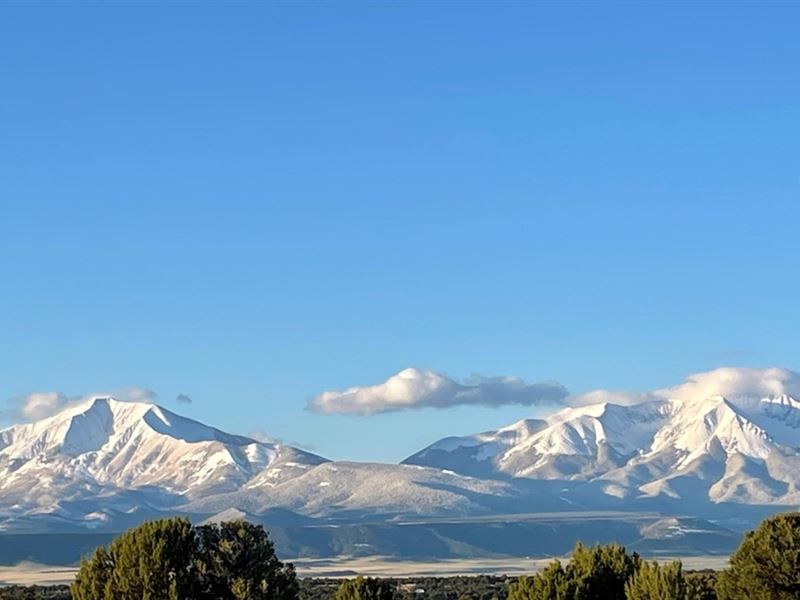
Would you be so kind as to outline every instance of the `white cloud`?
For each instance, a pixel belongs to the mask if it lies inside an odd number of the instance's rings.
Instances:
[[[248,433],[246,437],[259,442],[274,444],[278,444],[282,442],[279,439],[271,436],[262,430],[253,430]]]
[[[684,400],[703,399],[720,394],[730,400],[758,399],[775,397],[785,394],[800,400],[800,374],[786,368],[769,368],[765,369],[724,367],[713,370],[689,375],[681,384],[647,392],[636,392],[599,389],[587,393],[568,397],[566,403],[572,406],[582,406],[605,402],[626,405],[636,404],[652,400],[675,399]]]
[[[566,404],[573,407],[586,406],[595,404],[608,403],[628,406],[640,403],[649,400],[655,399],[651,394],[616,390],[598,389],[582,394],[569,396],[566,400]]]
[[[0,416],[5,420],[13,422],[30,422],[40,420],[54,415],[68,407],[91,398],[102,397],[113,397],[118,400],[132,402],[154,402],[157,397],[155,392],[146,388],[129,387],[110,392],[100,392],[71,397],[61,392],[54,391],[42,392],[36,392],[9,400],[10,408],[4,411],[0,411]]]
[[[351,387],[343,391],[328,391],[318,395],[309,402],[309,409],[324,414],[347,414],[370,415],[379,413],[429,407],[444,408],[459,405],[499,406],[504,405],[529,405],[561,402],[567,395],[567,390],[557,382],[546,382],[527,384],[521,379],[513,377],[474,377],[463,384],[435,371],[409,368],[394,375],[379,385]]]
[[[15,398],[11,400],[12,407],[8,412],[9,416],[17,415],[17,418],[26,421],[33,421],[45,418],[60,411],[70,403],[70,399],[65,395],[59,392],[36,392],[20,398]]]
[[[722,395],[729,399],[746,398],[758,399],[786,394],[800,399],[800,374],[788,369],[778,368],[757,369],[753,368],[734,368],[726,367],[691,375],[680,385],[656,391],[654,394],[660,397],[686,400],[694,398],[705,398],[715,395]]]
[[[112,397],[118,400],[133,402],[143,402],[147,403],[154,402],[159,395],[155,392],[146,388],[129,387],[110,392],[103,392],[95,393],[83,396],[83,398],[96,397]]]
[[[264,443],[289,446],[306,450],[312,452],[316,451],[315,445],[285,439],[272,436],[262,430],[258,429],[249,432],[245,437]]]

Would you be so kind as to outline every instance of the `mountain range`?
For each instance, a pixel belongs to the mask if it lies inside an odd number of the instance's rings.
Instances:
[[[291,446],[225,433],[150,403],[96,398],[71,406],[52,417],[0,431],[0,531],[5,534],[115,532],[148,518],[181,513],[200,521],[243,516],[268,524],[290,553],[312,555],[341,552],[374,552],[402,554],[428,536],[432,545],[447,539],[445,555],[503,553],[513,535],[527,535],[547,521],[550,531],[565,524],[597,524],[597,518],[637,523],[631,544],[656,539],[685,544],[689,536],[715,548],[708,536],[728,547],[741,529],[764,514],[800,503],[800,403],[792,395],[702,394],[691,397],[649,399],[631,404],[627,398],[565,408],[543,419],[527,419],[495,431],[441,440],[405,459],[402,464],[335,462]],[[499,539],[490,549],[474,539],[491,533]]]
[[[465,437],[446,438],[408,458],[405,463],[441,468],[480,477],[590,482],[605,495],[623,500],[676,499],[692,504],[700,502],[738,502],[746,504],[800,504],[797,486],[800,479],[800,403],[788,395],[764,398],[728,398],[714,395],[687,400],[666,399],[625,406],[608,402],[563,410],[543,420],[524,420],[502,429]]]

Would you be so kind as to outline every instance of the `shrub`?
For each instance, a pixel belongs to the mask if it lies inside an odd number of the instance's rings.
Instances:
[[[344,581],[337,590],[335,596],[335,600],[392,600],[393,596],[393,590],[389,584],[379,579],[365,578],[360,576],[354,579]]]
[[[717,584],[717,573],[709,569],[689,572],[685,574],[687,590],[686,596],[687,600],[717,600],[716,586]]]

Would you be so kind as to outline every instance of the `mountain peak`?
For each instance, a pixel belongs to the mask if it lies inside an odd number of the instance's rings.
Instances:
[[[22,518],[78,519],[82,526],[92,526],[98,498],[102,498],[104,515],[129,514],[149,510],[211,514],[230,509],[260,516],[267,507],[328,515],[338,511],[382,509],[390,511],[475,510],[474,499],[483,498],[500,506],[530,509],[531,502],[555,502],[559,506],[636,508],[638,502],[726,502],[796,504],[800,499],[800,407],[796,375],[784,370],[724,370],[692,376],[684,385],[645,394],[605,393],[592,395],[598,402],[568,407],[541,419],[525,419],[496,430],[440,440],[405,460],[406,466],[330,463],[321,457],[290,447],[226,433],[147,401],[129,402],[105,395],[85,399],[46,419],[0,431],[0,524]],[[427,377],[424,371],[409,368],[395,376],[399,385]]]
[[[122,400],[109,396],[96,396],[67,407],[55,415],[34,423],[12,427],[8,431],[16,431],[48,432],[52,438],[85,436],[96,441],[91,446],[99,443],[99,437],[104,434],[106,440],[115,433],[119,434],[137,427],[155,434],[166,436],[189,443],[217,441],[237,445],[260,443],[244,436],[229,434],[177,414],[159,405],[149,401],[132,401]],[[78,443],[77,447],[88,451],[84,443]],[[53,436],[53,432],[60,432],[62,436],[57,435]]]
[[[708,377],[698,376],[691,383],[694,393],[640,394],[647,401],[623,405],[610,400],[563,409],[543,419],[535,428],[525,429],[522,421],[496,431],[442,441],[406,459],[407,463],[448,469],[466,474],[549,480],[599,482],[616,497],[654,496],[663,493],[675,498],[705,490],[705,501],[717,498],[747,498],[747,493],[728,489],[730,485],[747,485],[746,489],[759,490],[758,503],[763,502],[763,489],[795,492],[800,474],[794,464],[800,457],[800,405],[789,392],[773,395],[764,393],[791,387],[793,380],[782,387],[778,384],[788,377],[784,371],[723,370],[712,375],[725,384],[716,389],[708,384]],[[742,483],[755,472],[775,477],[783,473],[783,483]],[[793,504],[797,497],[787,497],[782,500]],[[767,464],[781,465],[766,469]]]
[[[15,426],[0,432],[0,497],[16,499],[17,511],[51,510],[66,499],[87,494],[101,494],[105,497],[144,495],[138,502],[145,504],[184,501],[196,495],[236,491],[255,478],[273,482],[280,482],[302,474],[306,468],[323,463],[325,459],[288,446],[256,441],[247,437],[230,434],[174,413],[151,402],[130,402],[108,397],[93,397],[67,407],[58,414],[37,422]],[[57,481],[61,492],[55,496],[45,493],[30,495],[30,489],[48,490]],[[125,511],[130,507],[130,500],[125,500]]]

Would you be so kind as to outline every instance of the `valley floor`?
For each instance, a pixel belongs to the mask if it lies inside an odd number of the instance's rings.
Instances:
[[[300,577],[352,577],[358,575],[377,577],[414,577],[433,576],[438,577],[462,575],[494,574],[521,575],[539,571],[553,559],[496,558],[428,560],[422,561],[393,559],[389,557],[374,556],[370,557],[344,557],[329,559],[298,559],[293,561]],[[75,567],[50,566],[33,563],[21,563],[14,566],[0,566],[0,585],[50,585],[70,583],[75,573]],[[712,569],[717,570],[727,567],[728,556],[708,556],[671,557],[659,556],[657,560],[667,562],[679,557],[686,570]]]

